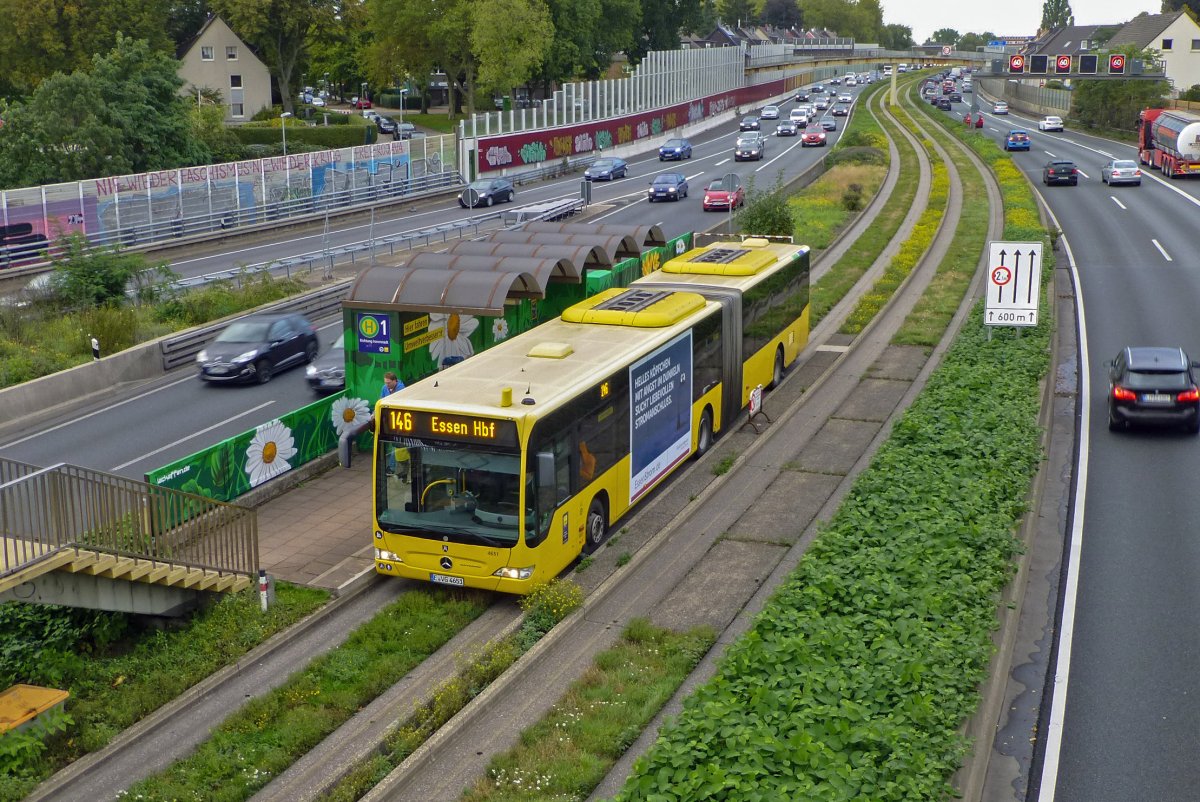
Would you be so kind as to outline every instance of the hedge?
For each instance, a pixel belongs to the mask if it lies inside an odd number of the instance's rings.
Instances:
[[[379,131],[373,126],[349,125],[338,125],[309,127],[298,125],[287,125],[287,135],[289,142],[294,142],[317,146],[327,149],[350,147],[376,143]],[[281,145],[282,135],[279,126],[263,127],[248,124],[229,129],[242,145]]]

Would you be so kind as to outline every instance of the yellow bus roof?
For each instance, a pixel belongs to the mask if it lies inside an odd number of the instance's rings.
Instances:
[[[671,340],[709,310],[720,305],[691,293],[668,292],[661,301],[674,312],[649,311],[663,323],[600,321],[577,323],[555,318],[394,393],[380,402],[385,407],[397,407],[515,419],[543,414]],[[626,294],[628,288],[604,292],[579,304],[585,314],[599,302]],[[501,406],[503,388],[511,388],[511,406]],[[522,403],[527,397],[535,403]]]
[[[749,238],[742,241],[720,242],[693,249],[665,263],[661,269],[638,279],[637,285],[661,283],[730,287],[746,290],[808,250],[808,246],[768,241],[761,238]]]

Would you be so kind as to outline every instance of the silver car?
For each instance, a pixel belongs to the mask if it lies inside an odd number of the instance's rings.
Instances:
[[[1101,170],[1102,182],[1110,185],[1123,184],[1132,184],[1139,187],[1141,183],[1141,173],[1138,163],[1132,160],[1114,160],[1104,164]]]

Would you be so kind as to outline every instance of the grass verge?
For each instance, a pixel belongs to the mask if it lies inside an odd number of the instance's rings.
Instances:
[[[584,799],[668,700],[712,645],[716,635],[709,629],[697,629],[682,635],[654,626],[641,618],[630,623],[615,646],[598,655],[589,671],[575,682],[544,719],[521,734],[520,745],[491,761],[486,777],[462,795],[463,802],[541,802],[548,799]]]
[[[319,657],[275,690],[252,700],[224,721],[192,755],[173,764],[167,769],[132,785],[122,798],[132,800],[203,799],[224,802],[247,799],[388,688],[395,684],[488,607],[486,594],[414,591],[408,592],[353,632],[342,646]]]
[[[46,645],[68,625],[63,620],[19,615],[19,606],[4,605],[7,646],[16,648],[18,638],[35,638],[43,644],[30,658],[43,673],[0,676],[5,686],[19,680],[67,688],[71,694],[65,709],[71,721],[67,729],[45,741],[45,751],[27,754],[21,761],[5,762],[0,775],[0,801],[15,802],[30,792],[33,786],[76,759],[105,747],[116,735],[216,671],[231,664],[267,638],[297,622],[329,599],[326,592],[278,583],[275,603],[266,614],[260,613],[257,589],[221,598],[177,629],[154,630],[137,638],[118,639],[108,648],[82,658]],[[121,614],[103,614],[113,620],[130,618]]]

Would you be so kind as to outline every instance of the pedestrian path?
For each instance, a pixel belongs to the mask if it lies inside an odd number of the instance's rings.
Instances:
[[[371,464],[370,455],[361,455],[349,469],[336,466],[258,507],[259,554],[261,567],[278,580],[335,591],[355,582],[369,579],[373,570]]]

